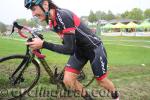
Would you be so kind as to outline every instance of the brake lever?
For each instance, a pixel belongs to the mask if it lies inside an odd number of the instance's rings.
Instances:
[[[20,30],[24,27],[20,25],[15,21],[14,24],[13,22],[14,27],[18,28]]]
[[[15,21],[14,20],[12,30],[10,36],[14,31],[14,29],[15,27],[19,29],[20,30],[24,27],[20,25],[17,25],[19,24]]]

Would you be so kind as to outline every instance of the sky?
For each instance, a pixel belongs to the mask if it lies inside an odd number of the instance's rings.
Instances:
[[[143,10],[150,8],[149,0],[53,0],[56,5],[62,8],[65,8],[70,10],[77,14],[79,17],[84,16],[88,16],[91,10],[95,12],[101,10],[99,11],[103,11],[108,12],[106,11],[111,10],[114,14],[121,13],[122,13],[127,10],[129,11],[136,7],[137,8],[139,8]],[[24,6],[24,0],[0,0],[1,1],[3,1],[0,4],[0,22],[2,22],[6,24],[12,24],[14,20],[22,18],[26,18],[28,19],[32,18],[32,16],[31,11],[26,9]]]

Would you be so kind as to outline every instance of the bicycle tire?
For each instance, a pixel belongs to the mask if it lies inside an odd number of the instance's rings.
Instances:
[[[30,74],[30,73],[32,74],[34,73],[29,71],[32,69],[32,71],[35,71],[35,76],[34,76],[32,77],[31,75],[32,79],[34,77],[34,79],[29,86],[28,84],[27,83],[24,85],[21,84],[24,83],[24,82],[21,83],[20,81],[20,85],[22,85],[22,86],[23,88],[20,87],[12,86],[10,83],[9,85],[10,81],[8,78],[11,76],[8,75],[8,76],[4,74],[0,75],[0,85],[1,93],[4,92],[1,90],[6,89],[4,90],[8,92],[6,94],[0,94],[0,95],[4,95],[2,96],[0,96],[0,99],[5,100],[5,99],[10,100],[14,100],[19,99],[26,95],[36,84],[38,81],[40,77],[40,67],[36,60],[34,59],[33,58],[32,62],[28,68],[26,68],[24,74],[23,72],[23,77],[25,73]],[[6,73],[5,72],[9,74],[8,72],[9,70],[9,68],[13,67],[13,69],[15,65],[15,68],[17,64],[17,66],[24,60],[22,59],[27,59],[28,57],[24,55],[11,55],[11,56],[0,58],[0,73],[2,72]],[[13,96],[15,95],[12,95],[12,89],[13,91],[14,92],[13,88],[14,89],[17,89],[18,88],[19,90],[20,88],[19,93],[20,94]],[[14,73],[14,70],[9,71],[12,73],[11,74],[12,74],[13,71]],[[29,87],[25,88],[24,87],[24,86],[28,86]],[[11,61],[17,61],[12,63],[11,62]],[[2,83],[4,82],[9,82],[7,83]],[[29,79],[27,79],[28,80],[29,82]],[[25,81],[25,83],[26,82],[28,81]],[[10,88],[11,90],[9,90]],[[10,92],[11,94],[9,94]],[[10,65],[11,64],[13,65]],[[23,89],[23,92],[22,90]]]

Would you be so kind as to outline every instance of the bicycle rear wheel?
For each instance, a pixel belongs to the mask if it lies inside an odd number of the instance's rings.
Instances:
[[[23,97],[26,94],[33,88],[38,81],[40,76],[40,68],[38,63],[37,63],[33,58],[32,63],[30,63],[24,71],[22,75],[20,75],[21,71],[25,66],[24,65],[26,64],[22,64],[21,68],[18,69],[20,69],[14,76],[13,74],[16,70],[20,64],[24,59],[28,59],[28,57],[24,55],[11,55],[13,56],[3,57],[5,58],[0,58],[0,99],[5,100],[9,100]],[[19,79],[18,77],[19,75]]]

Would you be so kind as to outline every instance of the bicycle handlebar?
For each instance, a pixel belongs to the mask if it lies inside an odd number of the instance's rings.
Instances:
[[[37,32],[39,31],[36,31],[28,27],[20,25],[15,21],[13,24],[11,35],[14,31],[14,28],[17,28],[18,30],[19,35],[24,38],[28,38],[28,36],[23,33],[22,30],[23,29],[27,31],[29,31],[27,32],[31,34],[33,38],[40,37],[38,38],[43,39],[43,36],[42,35]]]
[[[24,29],[28,29],[26,28],[25,27],[20,25],[16,22],[14,22],[13,25],[11,35],[14,31],[14,28],[17,28],[18,30],[19,35],[24,38],[26,38],[28,37],[24,34],[23,34],[21,30],[24,28]]]
[[[24,38],[28,38],[28,40],[26,41],[31,42],[32,40],[32,38],[35,38],[37,37],[41,39],[43,39],[43,35],[40,34],[36,31],[31,29],[31,28],[20,25],[15,21],[13,24],[11,35],[13,33],[15,28],[19,29],[18,30],[19,35]],[[31,52],[37,56],[37,57],[42,59],[45,58],[45,55],[42,55],[40,51],[41,50],[34,50]],[[23,29],[24,29],[29,32],[32,36],[32,37],[31,39],[23,33],[22,30]]]

